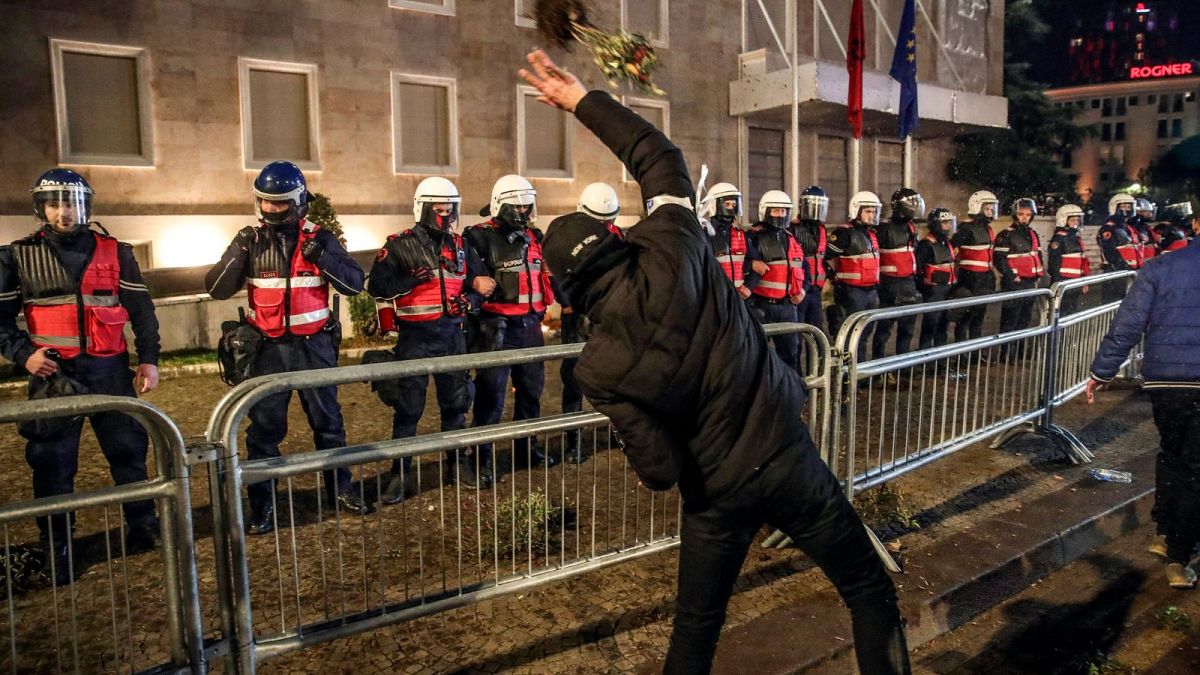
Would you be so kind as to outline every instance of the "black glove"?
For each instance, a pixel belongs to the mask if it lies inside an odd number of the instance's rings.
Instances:
[[[324,251],[324,245],[319,242],[315,236],[307,240],[303,245],[301,249],[301,256],[307,261],[315,265]]]
[[[249,251],[250,245],[257,241],[257,229],[251,226],[247,226],[238,231],[234,238],[233,243],[243,251]]]
[[[461,295],[450,298],[448,302],[448,307],[449,315],[453,317],[461,317],[473,312],[474,307],[467,297]]]
[[[430,267],[422,266],[411,271],[411,275],[420,283],[428,282],[434,278],[434,272]]]

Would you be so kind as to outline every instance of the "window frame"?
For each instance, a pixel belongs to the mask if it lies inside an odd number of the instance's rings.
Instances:
[[[669,9],[670,5],[669,0],[657,0],[659,2],[660,16],[660,27],[661,38],[656,38],[650,40],[653,47],[660,48],[669,48],[669,26],[670,22],[669,13]],[[627,24],[628,16],[627,5],[631,0],[620,0],[619,12],[621,29],[631,32]],[[652,2],[656,0],[632,0],[638,2]]]
[[[526,178],[574,180],[573,145],[574,130],[571,123],[573,118],[561,110],[555,111],[559,114],[563,115],[566,122],[564,126],[564,149],[566,170],[548,170],[540,169],[532,170],[527,167],[525,127],[526,115],[525,102],[528,95],[539,95],[537,89],[530,85],[517,85],[516,111],[517,131],[517,173]],[[538,105],[544,105],[534,99],[534,103]]]
[[[456,16],[456,0],[441,0],[441,6],[437,6],[424,2],[417,2],[414,0],[388,0],[388,5],[390,9],[407,10],[436,15],[445,16]]]
[[[666,99],[658,99],[628,95],[623,95],[621,101],[626,107],[635,106],[650,108],[657,108],[662,110],[664,128],[660,130],[669,138],[671,138],[670,101]],[[634,180],[622,162],[622,183],[631,182]]]
[[[514,21],[516,26],[526,28],[536,28],[536,20],[524,16],[521,11],[521,6],[522,0],[513,0],[514,4]]]
[[[453,176],[459,175],[460,168],[459,145],[459,127],[457,97],[457,78],[432,76],[390,71],[390,97],[391,103],[392,163],[393,175],[412,174],[423,174]],[[450,164],[445,166],[427,165],[402,165],[402,140],[399,99],[400,84],[412,84],[442,87],[446,89],[449,138],[448,139]]]
[[[143,47],[65,40],[51,38],[50,43],[50,53],[52,84],[56,124],[58,158],[59,164],[129,167],[155,167],[154,125],[152,95],[150,83],[151,73],[149,50]],[[65,76],[63,60],[63,52],[134,59],[137,77],[139,128],[142,152],[137,155],[121,155],[94,153],[74,153],[70,151],[70,131],[65,88]]]
[[[305,75],[308,106],[309,140],[311,160],[290,160],[302,170],[308,172],[321,172],[318,65],[313,64],[238,57],[239,105],[241,116],[243,168],[248,171],[258,170],[262,161],[253,158],[253,137],[250,80],[250,71],[255,70]]]

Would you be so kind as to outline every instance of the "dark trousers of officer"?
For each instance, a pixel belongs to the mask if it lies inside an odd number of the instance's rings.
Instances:
[[[1076,313],[1080,304],[1083,288],[1075,288],[1066,291],[1063,296],[1060,307],[1060,315],[1064,317]]]
[[[1187,564],[1195,547],[1200,541],[1200,390],[1180,388],[1176,389],[1150,389],[1153,418],[1160,434],[1160,449],[1156,463],[1156,491],[1155,518],[1167,539],[1168,557],[1171,561]]]
[[[840,330],[842,322],[851,315],[857,312],[880,307],[877,287],[859,287],[840,283],[834,285],[834,299],[835,303],[841,311],[841,321],[830,324],[830,335],[836,336]],[[871,337],[871,333],[875,328],[875,324],[869,324],[860,340],[857,352],[858,362],[866,361],[866,346]]]
[[[427,322],[399,322],[397,342],[393,349],[396,360],[400,361],[466,354],[466,341],[461,319],[443,316]],[[466,415],[473,397],[473,385],[466,371],[452,373],[439,373],[433,375],[440,415],[442,431],[458,430],[466,427]],[[429,376],[423,375],[401,379],[397,383],[400,404],[393,409],[392,439],[415,437],[426,404]],[[412,457],[393,461],[392,474],[398,474],[402,465],[406,474],[411,465]],[[447,451],[447,460],[455,460],[454,451]]]
[[[825,326],[825,318],[822,305],[822,289],[814,286],[807,286],[805,298],[797,307],[799,322],[811,325],[823,330]]]
[[[987,310],[987,305],[979,305],[963,309],[962,318],[955,326],[955,341],[961,341],[982,337],[982,329]],[[971,296],[981,296],[990,294],[995,291],[995,277],[991,271],[983,272],[975,272],[964,270],[959,270],[959,279],[957,288],[969,291]]]
[[[916,328],[917,317],[915,315],[896,319],[881,320],[877,323],[872,342],[872,354],[874,359],[880,359],[886,355],[887,343],[894,325],[896,331],[895,354],[903,354],[912,350],[912,343]],[[918,297],[914,279],[882,277],[879,286],[879,307],[897,307],[913,304]]]
[[[561,407],[563,413],[582,411],[583,395],[574,375],[577,359],[564,359],[561,363],[559,372],[562,385]],[[576,313],[563,313],[561,317],[561,339],[563,344],[581,343],[585,341],[582,332],[580,324],[582,320]],[[566,450],[574,450],[578,448],[581,440],[581,431],[577,429],[566,433]]]
[[[1035,301],[1032,297],[1004,302],[1001,307],[1000,328],[1001,333],[1028,328],[1032,323],[1032,314]],[[1037,279],[1020,279],[1010,282],[1004,282],[1000,288],[1004,292],[1037,288]]]
[[[919,341],[919,349],[925,349],[946,344],[948,340],[949,312],[944,310],[937,312],[930,312],[922,315],[922,320]],[[939,302],[947,299],[953,287],[947,283],[946,285],[922,286],[920,290],[925,303]]]
[[[38,440],[27,440],[26,459],[32,470],[34,498],[40,498],[73,493],[78,464],[82,419],[59,418],[53,422],[58,433],[38,434]],[[121,485],[147,480],[146,458],[148,447],[148,434],[142,425],[126,414],[111,412],[104,412],[88,416],[103,454],[108,462],[114,483]],[[134,373],[130,370],[128,355],[100,358],[85,356],[72,360],[59,360],[60,373],[81,383],[89,393],[137,398],[133,383]],[[141,525],[157,527],[153,500],[126,503],[123,507],[125,522],[131,526]],[[56,543],[67,531],[68,513],[36,518],[42,541],[49,539],[51,520]],[[74,518],[71,512],[72,530]]]
[[[802,443],[784,450],[755,471],[745,484],[698,513],[689,512],[685,504],[682,522],[675,619],[664,671],[669,675],[692,675],[708,673],[726,615],[727,604],[752,540],[764,523],[784,531],[835,585],[852,614],[856,655],[861,673],[905,673],[907,655],[894,586],[873,549],[862,524],[806,433]]]
[[[264,339],[253,368],[252,376],[336,367],[338,354],[329,333],[322,331],[307,338],[286,337],[276,341]],[[247,432],[248,459],[253,460],[280,456],[279,445],[287,436],[289,406],[292,395],[290,391],[269,396],[254,406],[249,413],[250,422]],[[303,411],[311,428],[316,449],[345,447],[345,430],[335,385],[298,390]],[[352,489],[349,469],[341,468],[335,471],[325,471],[324,476],[327,493],[330,497]],[[273,497],[273,481],[263,481],[247,486],[252,508],[264,506]]]
[[[1102,300],[1104,304],[1121,301],[1128,289],[1129,284],[1120,282],[1110,282],[1101,285],[1102,291]],[[1103,273],[1108,273],[1118,271],[1123,271],[1127,268],[1118,269],[1109,265],[1105,265],[1102,269]]]
[[[483,369],[478,369],[476,377],[476,393],[472,426],[477,427],[499,423],[503,413],[508,380],[511,373],[515,396],[513,421],[532,419],[540,417],[540,398],[544,388],[545,372],[544,362]],[[511,317],[483,316],[484,320],[494,320],[498,333],[495,343],[500,349],[514,349],[544,346],[544,338],[541,328],[542,314],[532,313]],[[523,460],[530,443],[525,439],[519,439],[515,444],[519,462]],[[483,462],[490,462],[492,445],[486,444],[478,448]]]
[[[756,295],[752,295],[749,301],[755,315],[759,317],[763,324],[780,323],[799,323],[799,317],[797,306],[792,304],[789,298],[775,300]],[[797,333],[787,333],[771,337],[777,354],[786,364],[794,369],[799,370],[798,366],[800,338]]]

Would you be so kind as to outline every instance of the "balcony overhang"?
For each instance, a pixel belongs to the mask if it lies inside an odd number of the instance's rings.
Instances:
[[[1008,100],[1003,97],[967,92],[918,82],[921,123],[913,137],[918,139],[950,136],[979,129],[1007,127]],[[849,77],[844,64],[828,62],[809,62],[798,65],[799,116],[802,126],[847,127],[846,110]],[[730,114],[754,121],[787,127],[791,123],[792,75],[790,68],[767,73],[743,75],[742,79],[730,83]],[[885,73],[865,69],[863,76],[864,135],[896,134],[900,86]]]

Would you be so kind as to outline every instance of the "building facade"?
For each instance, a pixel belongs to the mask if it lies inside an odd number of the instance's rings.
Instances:
[[[446,175],[460,186],[467,215],[486,205],[494,179],[509,172],[528,175],[539,192],[540,226],[556,214],[572,211],[582,186],[600,179],[616,186],[631,219],[640,210],[639,195],[617,161],[572,118],[537,103],[514,73],[539,39],[529,16],[533,0],[103,0],[58,7],[31,1],[0,4],[0,92],[0,239],[12,240],[33,229],[28,187],[43,170],[60,164],[83,172],[97,192],[96,217],[118,237],[135,243],[147,268],[198,267],[215,261],[235,231],[254,220],[250,185],[260,166],[274,159],[294,160],[306,170],[312,190],[328,195],[341,216],[351,250],[369,250],[412,222],[412,189],[427,175]],[[756,0],[594,0],[594,24],[644,33],[656,41],[663,62],[656,82],[669,93],[660,99],[615,92],[642,114],[665,128],[684,151],[695,178],[706,163],[713,178],[741,184],[751,216],[764,190],[790,187],[793,147],[798,147],[799,181],[824,185],[833,197],[830,221],[844,220],[850,184],[845,58],[849,3],[826,0],[767,0],[765,16]],[[922,121],[911,150],[915,185],[931,204],[963,208],[966,191],[944,178],[954,134],[973,127],[1003,125],[1007,114],[1002,92],[1003,3],[980,0],[934,0],[918,3],[917,39]],[[902,181],[904,147],[895,136],[898,85],[887,77],[903,0],[871,0],[866,5],[865,135],[856,182],[886,198]],[[577,48],[564,62],[591,87],[606,87],[584,50]],[[795,44],[801,95],[793,97],[789,53]],[[795,143],[789,122],[794,97],[800,122]]]

